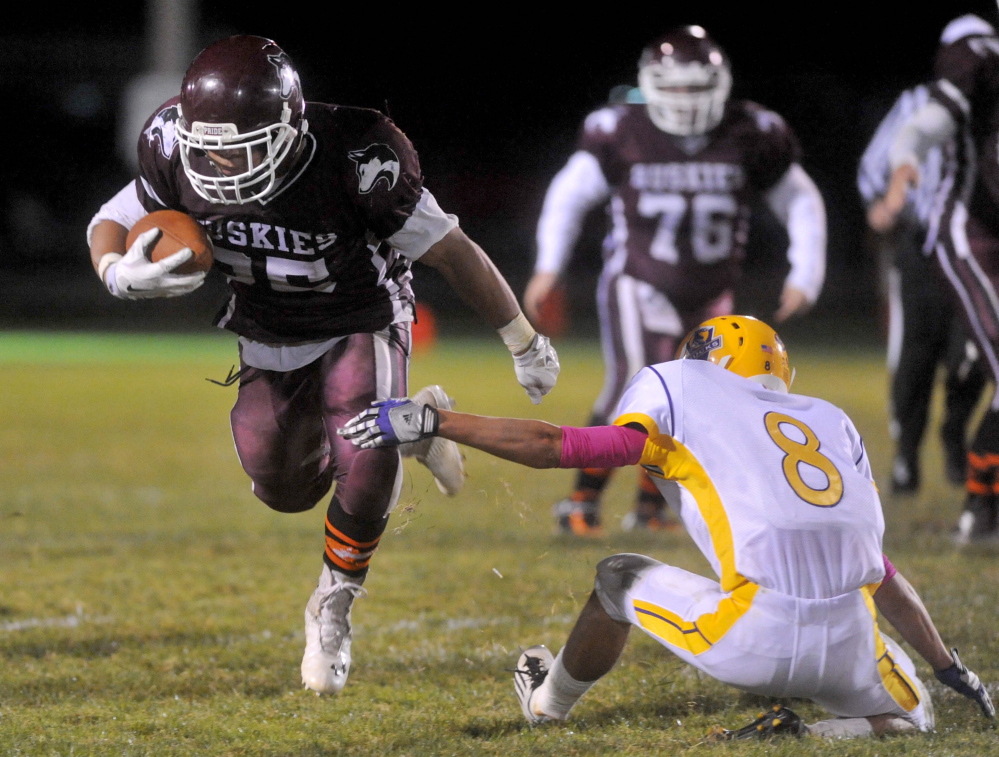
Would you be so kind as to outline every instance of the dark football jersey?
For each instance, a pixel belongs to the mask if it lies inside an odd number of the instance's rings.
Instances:
[[[594,154],[612,190],[613,250],[608,265],[658,288],[681,310],[697,309],[737,283],[748,234],[751,204],[760,193],[772,187],[799,157],[800,147],[794,134],[780,115],[748,101],[729,101],[723,121],[707,135],[680,138],[660,131],[651,121],[643,104],[624,104],[607,107],[590,114],[584,124],[578,148]]]
[[[422,180],[418,157],[410,141],[388,118],[373,110],[307,102],[308,131],[303,155],[275,193],[263,200],[240,205],[212,204],[197,194],[184,174],[174,128],[179,113],[176,98],[162,105],[146,124],[139,141],[139,200],[147,211],[170,208],[189,213],[209,229],[215,245],[215,267],[227,276],[233,295],[215,323],[253,340],[273,344],[288,344],[378,330],[398,320],[409,320],[413,305],[410,261],[384,241],[402,228],[421,198]]]

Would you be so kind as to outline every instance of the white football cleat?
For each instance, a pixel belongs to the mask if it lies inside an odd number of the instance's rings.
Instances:
[[[339,692],[345,686],[351,662],[351,610],[354,599],[366,595],[366,590],[358,583],[350,581],[346,576],[324,565],[318,584],[305,609],[305,624],[306,646],[301,665],[301,673],[304,686],[321,694],[331,694]]]
[[[535,645],[523,651],[518,660],[516,668],[513,672],[515,691],[525,717],[531,725],[549,722],[552,718],[536,710],[533,706],[533,699],[536,692],[544,682],[554,662],[554,657],[544,645]]]
[[[430,470],[440,491],[449,496],[454,496],[463,488],[465,478],[462,455],[458,446],[455,442],[438,437],[431,437],[420,441],[400,445],[400,451],[404,456],[413,457]],[[447,410],[452,409],[454,402],[439,385],[430,385],[416,392],[411,398],[413,402]]]

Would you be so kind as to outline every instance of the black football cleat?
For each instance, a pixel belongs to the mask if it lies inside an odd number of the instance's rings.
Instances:
[[[741,728],[734,730],[721,729],[710,734],[711,740],[769,739],[776,736],[783,736],[787,735],[799,737],[804,735],[807,731],[807,727],[802,719],[791,710],[781,705],[774,705],[769,711],[763,712],[751,723]]]

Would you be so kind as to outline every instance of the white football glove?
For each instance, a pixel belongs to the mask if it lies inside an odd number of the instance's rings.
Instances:
[[[560,366],[556,350],[551,346],[549,338],[536,333],[528,349],[522,354],[513,356],[517,378],[519,382],[525,389],[533,404],[540,404],[543,396],[551,391],[555,384],[560,370]]]
[[[122,299],[136,300],[157,297],[172,297],[190,293],[203,284],[206,275],[204,271],[191,274],[174,274],[174,270],[191,259],[195,253],[189,248],[185,248],[155,263],[150,262],[148,255],[162,233],[160,229],[154,228],[139,235],[125,255],[112,260],[102,272],[102,278],[111,294]],[[102,262],[115,254],[111,253],[102,257]]]

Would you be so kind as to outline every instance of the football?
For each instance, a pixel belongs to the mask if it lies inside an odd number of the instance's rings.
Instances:
[[[186,274],[210,270],[213,262],[213,244],[205,228],[192,217],[182,212],[168,209],[150,213],[139,220],[129,231],[126,242],[126,249],[130,248],[137,237],[142,233],[154,227],[161,229],[163,233],[150,252],[150,261],[156,262],[186,247],[190,247],[194,253],[194,258],[176,269],[175,273]]]

